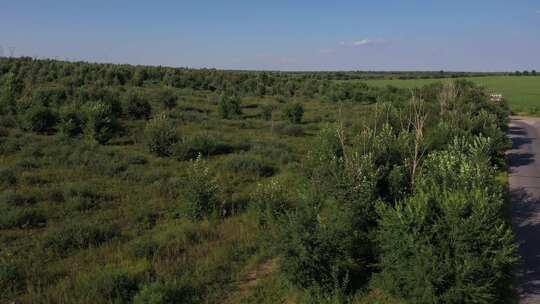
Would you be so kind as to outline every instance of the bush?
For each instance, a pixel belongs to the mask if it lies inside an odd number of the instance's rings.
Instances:
[[[185,201],[184,211],[187,217],[193,220],[198,220],[216,213],[218,208],[218,200],[217,195],[218,191],[218,187],[210,173],[209,169],[201,155],[197,159],[191,162],[188,169],[183,194]]]
[[[102,244],[120,235],[119,229],[115,226],[101,223],[85,222],[68,222],[62,226],[52,230],[46,235],[44,242],[44,247],[51,250],[55,253],[62,256],[68,254],[74,250],[100,246]]]
[[[101,144],[105,144],[111,139],[121,130],[115,114],[111,105],[103,102],[95,102],[97,103],[88,104],[84,109],[86,124],[85,132],[89,138],[90,138]]]
[[[251,208],[254,210],[260,225],[265,226],[273,223],[292,209],[293,203],[285,185],[281,182],[277,180],[272,180],[268,182],[259,184],[251,196]]]
[[[13,292],[17,290],[24,285],[24,277],[20,270],[20,267],[18,266],[10,260],[6,258],[0,258],[0,289],[4,292]],[[1,295],[0,299],[4,299]]]
[[[503,300],[509,293],[508,289],[511,285],[512,273],[516,260],[516,250],[511,229],[501,216],[504,206],[502,190],[496,181],[486,159],[482,160],[476,154],[478,145],[468,146],[461,143],[448,151],[438,152],[429,156],[419,177],[416,195],[392,208],[380,206],[380,226],[377,236],[381,252],[380,262],[381,272],[377,277],[376,285],[391,294],[415,303],[492,303]],[[469,149],[466,155],[459,149]]]
[[[103,303],[116,303],[121,304],[126,303],[132,303],[134,297],[137,293],[141,284],[148,276],[148,270],[146,266],[141,267],[137,265],[137,267],[131,268],[109,266],[94,270],[90,275],[87,275],[80,279],[79,290],[89,298],[91,297],[93,301]]]
[[[157,304],[180,303],[190,303],[193,296],[191,291],[189,288],[182,286],[177,286],[173,283],[167,283],[155,282],[148,285],[143,286],[138,294],[134,298],[133,304]]]
[[[146,238],[139,238],[131,243],[130,248],[131,255],[137,258],[152,258],[157,251],[158,249],[158,243],[150,239]]]
[[[267,121],[273,120],[272,119],[274,108],[274,106],[272,105],[263,105],[261,108],[261,112],[260,114],[261,118]]]
[[[32,192],[18,192],[9,190],[3,192],[0,196],[0,203],[1,203],[13,206],[27,206],[37,204],[38,200],[36,193]]]
[[[92,187],[87,184],[71,184],[66,187],[63,194],[63,200],[78,211],[86,211],[98,207],[101,202],[107,199],[107,198],[93,190]]]
[[[7,206],[2,204],[0,207],[0,229],[23,228],[35,228],[42,227],[46,224],[47,220],[43,213],[37,210],[27,207],[19,207]]]
[[[173,149],[174,145],[178,142],[178,137],[175,126],[173,122],[167,118],[165,114],[162,114],[149,121],[146,126],[144,133],[147,149],[152,153],[162,157],[169,156],[173,153]]]
[[[200,133],[188,138],[185,138],[174,146],[174,154],[177,159],[182,160],[188,160],[195,159],[200,153],[204,156],[218,155],[232,153],[236,147],[226,143],[212,135],[207,133]],[[245,146],[242,146],[238,149],[245,149]]]
[[[223,94],[220,98],[218,105],[218,110],[221,118],[227,119],[230,118],[234,115],[239,115],[241,114],[241,110],[240,99],[236,96],[229,95],[227,94]]]
[[[283,114],[290,123],[297,124],[301,123],[304,113],[304,108],[302,104],[298,102],[293,102],[295,103],[291,103],[287,104],[283,111]]]
[[[338,286],[348,286],[349,278],[354,276],[353,272],[361,273],[363,283],[371,276],[365,261],[355,259],[358,253],[372,245],[356,237],[352,224],[352,214],[334,204],[330,204],[322,208],[321,203],[316,201],[310,202],[305,202],[294,212],[289,214],[284,221],[280,224],[283,228],[279,240],[276,245],[280,258],[281,265],[280,269],[288,280],[296,286],[304,288],[319,288],[327,292]]]
[[[277,133],[285,135],[297,137],[305,135],[303,127],[299,125],[285,124],[287,125],[278,125],[276,129]]]
[[[134,119],[147,119],[150,117],[152,110],[151,106],[147,99],[138,92],[133,90],[130,90],[124,94],[122,101],[123,101],[123,105],[126,114],[130,117]]]
[[[0,186],[14,186],[17,182],[17,177],[15,171],[11,169],[0,169]]]
[[[257,159],[249,157],[242,155],[237,155],[227,160],[224,164],[225,168],[230,171],[234,172],[238,174],[247,174],[259,177],[269,177],[275,174],[275,168]]]
[[[160,104],[165,110],[170,110],[176,107],[177,105],[178,100],[178,96],[176,95],[172,89],[168,88],[163,90],[159,91],[156,97],[156,102]]]
[[[37,133],[43,133],[52,131],[56,125],[58,121],[58,115],[49,108],[42,105],[36,105],[29,108],[24,114],[22,120],[22,125],[26,130],[30,130]]]
[[[66,136],[71,137],[75,137],[82,134],[84,129],[84,121],[82,116],[79,110],[74,107],[64,107],[60,109],[59,127],[59,131]]]

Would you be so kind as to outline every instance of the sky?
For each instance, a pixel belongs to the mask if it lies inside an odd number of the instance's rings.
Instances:
[[[102,1],[58,0],[54,1],[0,0],[0,56],[27,56],[77,61],[105,62],[201,68],[267,70],[412,70],[491,71],[540,70],[540,0],[454,0],[450,1],[390,0],[365,1],[359,0],[254,0]]]

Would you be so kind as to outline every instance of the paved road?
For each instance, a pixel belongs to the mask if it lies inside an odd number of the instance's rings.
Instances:
[[[509,179],[512,208],[512,222],[520,248],[522,260],[518,270],[518,291],[520,298],[520,303],[540,303],[540,137],[540,118],[512,117],[508,133],[513,145],[512,150],[508,151],[507,155],[509,163]]]

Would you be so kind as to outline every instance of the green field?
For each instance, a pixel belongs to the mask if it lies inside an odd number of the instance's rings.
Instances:
[[[486,77],[476,77],[466,78],[486,87],[495,93],[501,93],[508,101],[512,110],[517,113],[521,113],[540,114],[540,77],[536,76],[525,76],[521,77],[509,76],[490,76]],[[435,79],[417,79],[397,80],[371,80],[365,81],[367,84],[380,86],[391,85],[403,88],[416,87],[435,82],[441,80]],[[450,79],[443,79],[444,82]]]

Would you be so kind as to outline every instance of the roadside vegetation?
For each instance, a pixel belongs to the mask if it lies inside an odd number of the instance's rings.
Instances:
[[[490,102],[486,90],[469,81],[440,82],[413,89],[371,86],[353,79],[363,74],[245,72],[62,62],[26,59],[0,59],[0,302],[45,303],[486,303],[507,303],[511,297],[512,268],[518,260],[513,236],[505,214],[505,188],[496,177],[505,167],[504,152],[509,145],[505,132],[510,110],[506,104]]]
[[[511,109],[515,114],[530,115],[536,116],[540,115],[540,75],[535,71],[531,72],[521,72],[511,75],[504,75],[476,77],[470,77],[462,78],[474,82],[479,86],[483,86],[491,93],[497,93],[502,94],[507,101]],[[370,85],[382,87],[387,86],[394,86],[400,88],[411,88],[425,86],[440,81],[449,82],[455,80],[455,78],[432,79],[427,78],[421,79],[389,79],[367,80],[366,83]]]

